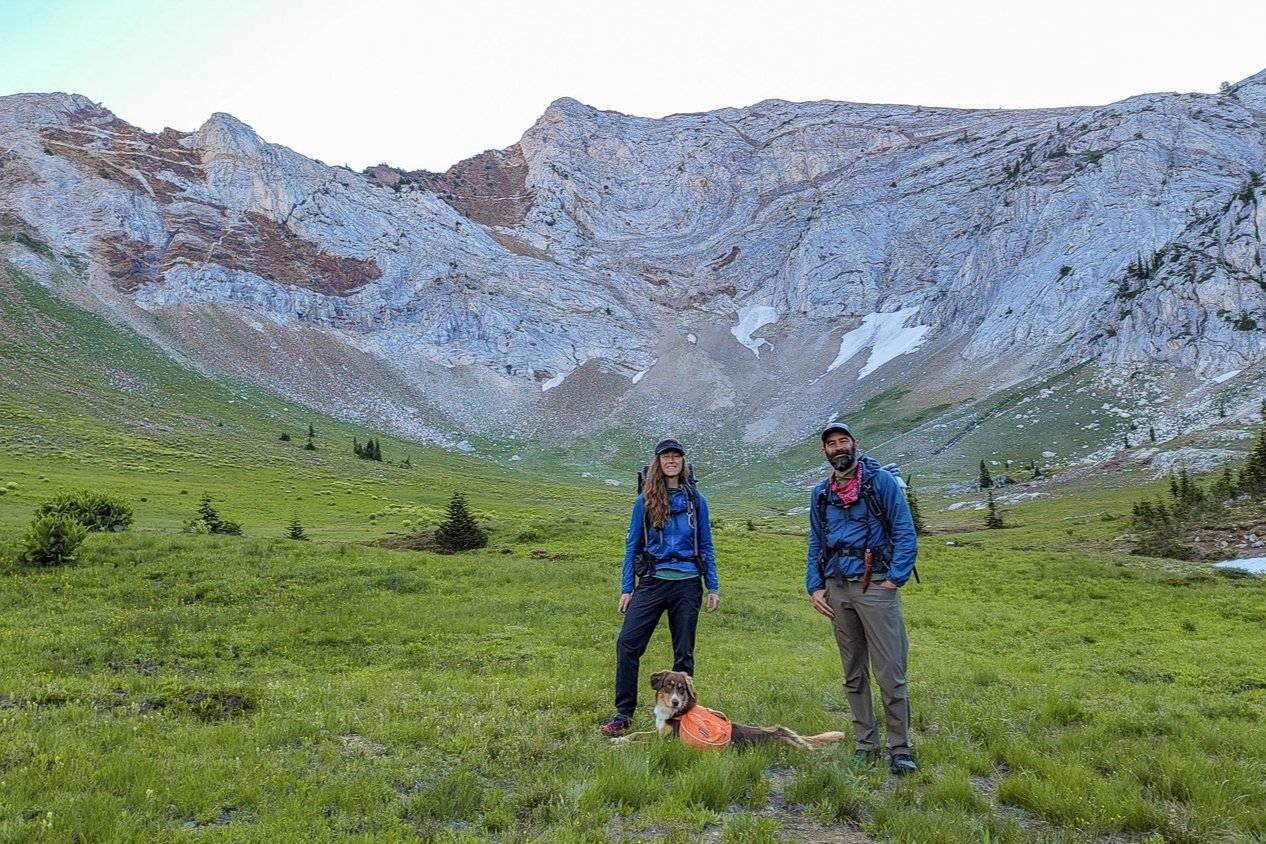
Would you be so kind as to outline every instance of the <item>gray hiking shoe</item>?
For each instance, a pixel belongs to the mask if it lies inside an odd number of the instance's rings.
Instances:
[[[916,773],[919,769],[917,764],[913,757],[909,754],[896,754],[891,757],[890,764],[890,768],[892,775],[901,776],[912,773]]]

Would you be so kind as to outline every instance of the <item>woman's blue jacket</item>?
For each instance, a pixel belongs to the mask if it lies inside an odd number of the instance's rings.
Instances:
[[[640,494],[634,503],[627,537],[620,592],[627,594],[633,593],[635,584],[634,557],[643,550],[655,561],[655,570],[668,570],[686,573],[702,572],[707,591],[717,593],[719,589],[706,499],[695,488],[691,487],[696,503],[691,514],[687,495],[685,486],[669,492],[669,518],[662,531],[645,523],[644,500]],[[695,562],[696,530],[699,562]]]

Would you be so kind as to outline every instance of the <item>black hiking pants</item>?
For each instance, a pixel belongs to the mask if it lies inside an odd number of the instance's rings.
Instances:
[[[693,676],[694,666],[694,648],[698,619],[703,597],[703,587],[699,576],[683,580],[668,580],[649,577],[642,579],[634,592],[626,611],[616,647],[615,709],[617,713],[631,718],[636,709],[640,657],[644,654],[661,616],[667,612],[674,659],[672,670],[685,672]]]

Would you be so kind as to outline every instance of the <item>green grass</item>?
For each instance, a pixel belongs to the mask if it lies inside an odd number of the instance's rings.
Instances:
[[[0,449],[0,558],[10,560],[37,504],[63,489],[102,489],[132,502],[137,522],[127,533],[89,535],[74,566],[36,570],[0,563],[0,841],[689,841],[764,842],[862,829],[877,840],[914,842],[1081,841],[1247,842],[1266,840],[1266,590],[1260,579],[1225,577],[1199,565],[1127,555],[1129,505],[1154,491],[1064,486],[1056,497],[1005,508],[1007,529],[984,531],[982,513],[926,510],[936,532],[922,540],[922,583],[903,592],[912,645],[910,674],[920,774],[896,781],[882,768],[852,768],[850,743],[812,754],[779,747],[702,755],[669,741],[615,748],[596,735],[611,706],[619,567],[631,491],[554,470],[538,456],[517,470],[380,436],[385,455],[410,453],[413,468],[355,459],[350,437],[367,433],[249,388],[206,378],[171,365],[158,351],[18,279],[0,305],[3,436]],[[716,535],[723,605],[700,621],[697,680],[704,702],[747,724],[782,723],[804,733],[849,727],[831,631],[803,594],[804,517],[784,517],[737,489],[715,494],[725,522]],[[492,536],[489,549],[450,556],[376,549],[367,541],[434,525],[457,489]],[[180,534],[204,490],[246,532],[242,538]],[[672,662],[666,629],[659,630],[643,662],[645,674]],[[283,539],[294,514],[314,542]],[[301,450],[309,421],[318,429],[318,452]],[[649,690],[644,687],[637,728],[650,727]]]
[[[245,538],[181,536],[168,520],[140,517],[132,532],[89,536],[79,565],[51,570],[7,569],[0,598],[0,835],[14,838],[293,840],[299,838],[593,840],[654,834],[687,841],[714,827],[734,840],[767,840],[781,820],[769,773],[783,771],[782,798],[819,825],[858,824],[882,840],[1048,840],[1155,834],[1162,840],[1237,841],[1266,832],[1265,664],[1254,647],[1266,625],[1266,599],[1259,581],[1226,579],[1203,568],[1082,549],[1118,525],[1090,517],[1068,536],[1065,499],[1028,506],[1011,530],[967,532],[947,519],[923,547],[924,584],[906,592],[918,747],[925,771],[905,782],[848,767],[849,746],[812,755],[780,749],[702,756],[670,742],[616,749],[596,737],[595,725],[609,712],[622,513],[552,523],[548,504],[504,506],[505,516],[482,514],[494,534],[491,549],[449,557],[380,550],[327,536],[343,528],[313,524],[327,539],[303,544],[281,539],[283,506],[270,534],[255,493],[234,515],[255,519]],[[746,723],[784,723],[806,732],[847,726],[838,663],[825,623],[811,612],[801,589],[803,538],[790,533],[727,528],[717,534],[724,607],[701,623],[699,683],[707,703]],[[171,477],[150,499],[157,512],[193,504]],[[648,669],[671,661],[663,630],[644,661]],[[224,488],[225,505],[255,488],[244,473],[241,489]],[[17,518],[9,518],[0,543],[16,542]],[[5,478],[23,467],[8,457]]]

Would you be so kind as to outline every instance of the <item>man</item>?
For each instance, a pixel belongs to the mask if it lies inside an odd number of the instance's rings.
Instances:
[[[859,456],[859,440],[847,424],[833,422],[822,431],[823,452],[834,472],[814,487],[810,502],[810,527],[805,584],[815,609],[831,620],[844,671],[844,685],[852,716],[857,744],[854,762],[869,762],[879,759],[881,750],[868,675],[872,669],[883,698],[891,771],[898,776],[918,771],[910,742],[910,718],[906,673],[908,646],[899,591],[914,571],[917,549],[913,520],[899,480],[868,456]]]

